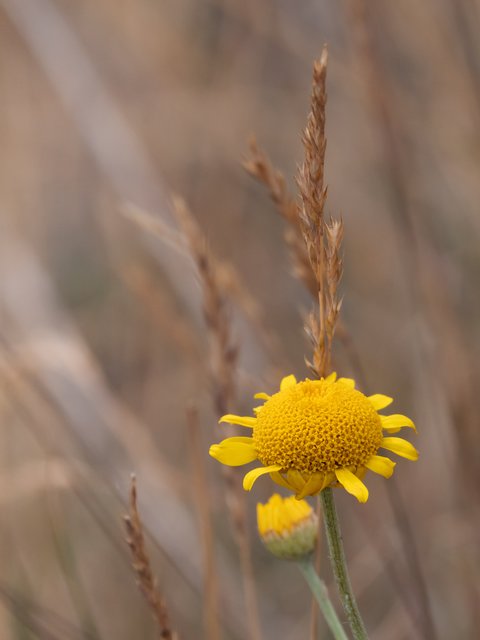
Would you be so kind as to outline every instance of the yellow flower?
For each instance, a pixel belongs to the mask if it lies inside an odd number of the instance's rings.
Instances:
[[[276,556],[286,559],[300,559],[311,554],[314,549],[318,530],[318,519],[309,504],[304,500],[297,500],[293,497],[283,498],[275,493],[266,504],[257,503],[257,523],[260,536],[267,549]]]
[[[378,449],[385,449],[410,460],[417,460],[418,453],[411,443],[401,438],[383,435],[397,432],[403,427],[416,428],[411,419],[399,414],[384,416],[376,413],[391,404],[392,398],[379,394],[366,396],[356,389],[354,379],[338,378],[335,372],[325,378],[298,382],[292,374],[282,380],[279,392],[272,395],[260,393],[254,396],[265,401],[263,405],[254,409],[256,417],[243,417],[229,414],[222,417],[220,421],[252,428],[252,437],[230,437],[210,447],[210,455],[226,465],[239,466],[258,459],[264,465],[247,472],[243,482],[244,489],[249,491],[258,477],[267,473],[278,484],[294,492],[298,499],[317,494],[328,486],[341,486],[361,502],[367,502],[369,492],[362,479],[368,469],[389,479],[396,464],[387,457],[378,454]]]

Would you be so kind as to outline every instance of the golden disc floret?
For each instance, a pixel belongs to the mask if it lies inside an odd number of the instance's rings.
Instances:
[[[258,413],[253,432],[253,440],[259,460],[265,465],[277,464],[286,469],[295,469],[301,472],[330,472],[343,467],[358,467],[364,465],[380,446],[382,441],[382,425],[379,415],[365,395],[346,384],[331,382],[324,380],[306,380],[275,394],[266,402]]]

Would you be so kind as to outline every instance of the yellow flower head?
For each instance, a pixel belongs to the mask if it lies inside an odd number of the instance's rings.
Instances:
[[[275,493],[266,504],[257,503],[257,523],[260,536],[267,549],[276,556],[286,559],[298,559],[310,555],[314,549],[318,530],[318,519],[309,504],[304,500],[297,500],[293,497],[283,498]]]
[[[341,486],[361,502],[367,502],[368,491],[362,479],[368,469],[387,478],[392,475],[395,463],[385,456],[377,455],[379,449],[385,449],[410,460],[418,459],[418,452],[409,442],[401,438],[383,435],[397,432],[403,427],[416,428],[408,417],[398,414],[384,416],[377,413],[392,403],[392,398],[379,394],[366,396],[356,389],[354,379],[339,378],[333,373],[326,378],[298,382],[292,374],[281,381],[280,391],[272,395],[260,393],[254,396],[265,401],[263,405],[254,409],[256,417],[243,417],[230,414],[222,417],[220,421],[252,428],[252,437],[232,437],[210,447],[210,455],[226,465],[239,466],[258,459],[264,465],[250,471],[245,475],[243,485],[249,491],[258,477],[268,473],[276,483],[293,491],[298,499],[317,494],[328,486]]]

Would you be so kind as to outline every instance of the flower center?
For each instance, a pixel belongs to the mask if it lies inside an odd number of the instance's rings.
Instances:
[[[376,453],[382,442],[382,425],[378,414],[366,396],[342,382],[334,382],[323,380],[306,380],[272,396],[258,412],[256,424],[253,430],[253,438],[258,457],[264,465],[279,464],[286,470],[293,469],[303,472],[332,472],[336,469],[347,467],[359,467],[366,463],[372,455]]]

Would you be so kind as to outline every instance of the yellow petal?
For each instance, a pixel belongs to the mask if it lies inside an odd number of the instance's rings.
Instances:
[[[386,478],[390,478],[393,473],[396,463],[388,458],[383,456],[373,455],[370,459],[365,465],[368,469]]]
[[[224,440],[218,444],[215,444],[210,447],[209,454],[223,464],[230,466],[239,466],[253,461],[257,459],[256,451],[253,445],[253,439],[248,437],[232,437]]]
[[[368,396],[368,398],[372,404],[375,410],[379,411],[387,407],[393,402],[392,398],[382,394],[373,394],[375,395]]]
[[[243,482],[243,487],[246,491],[250,491],[254,484],[257,479],[262,475],[281,470],[281,466],[277,465],[271,465],[267,467],[260,467],[253,469],[247,473],[244,477]]]
[[[253,444],[253,438],[249,436],[232,436],[225,439],[218,444],[222,445],[225,443],[238,443],[249,444]]]
[[[401,438],[395,437],[387,437],[383,439],[381,446],[383,448],[393,452],[400,456],[414,461],[418,459],[418,452],[413,445],[409,442]]]
[[[271,397],[269,394],[262,392],[258,393],[257,392],[254,396],[255,399],[269,400]]]
[[[312,474],[310,478],[306,481],[302,490],[296,497],[300,500],[310,495],[314,495],[323,489],[324,482],[325,478],[325,474],[318,472]]]
[[[287,480],[290,485],[294,487],[296,493],[300,493],[303,489],[305,485],[305,481],[302,475],[299,471],[293,469],[289,469],[287,473]]]
[[[399,414],[394,414],[387,416],[380,416],[381,421],[383,429],[388,431],[395,432],[399,430],[400,428],[405,427],[413,428],[416,431],[415,425],[411,419],[406,416]]]
[[[355,496],[359,502],[364,503],[368,500],[369,493],[367,488],[361,480],[350,471],[347,468],[334,470],[337,479],[347,492]]]
[[[257,509],[256,507],[257,515],[257,524],[258,530],[261,536],[265,534],[267,530],[267,525],[265,513],[266,509],[266,505],[261,503],[257,503]]]
[[[338,383],[342,383],[343,385],[349,387],[347,388],[354,389],[355,387],[355,380],[350,378],[339,378],[337,381]]]
[[[279,471],[275,471],[270,473],[270,476],[273,481],[279,485],[289,490],[290,491],[294,492],[296,491],[294,487],[290,485],[286,479],[284,477]]]
[[[337,374],[336,372],[332,372],[332,373],[328,375],[325,379],[326,382],[335,382],[336,378],[337,378]]]
[[[293,526],[308,517],[309,517],[312,512],[312,508],[310,506],[305,500],[301,499],[292,500],[288,498],[284,500],[284,504],[288,504],[288,509],[290,521]]]
[[[227,414],[220,418],[219,423],[228,423],[247,427],[252,428],[256,425],[256,417],[244,416],[244,417],[231,414]]]
[[[329,486],[334,482],[336,482],[336,478],[335,473],[331,472],[325,474],[324,482],[323,483],[322,490]]]
[[[294,375],[292,373],[291,375],[284,377],[281,382],[280,387],[280,391],[284,391],[296,385],[297,381]]]

